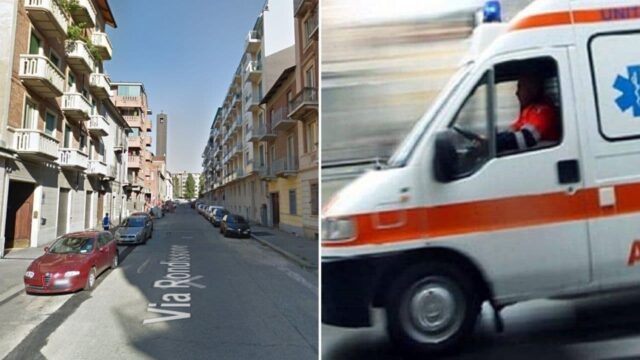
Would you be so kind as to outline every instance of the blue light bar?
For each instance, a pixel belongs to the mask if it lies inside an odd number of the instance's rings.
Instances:
[[[489,0],[485,2],[483,13],[483,22],[487,23],[496,22],[502,22],[501,13],[501,5],[499,0]]]

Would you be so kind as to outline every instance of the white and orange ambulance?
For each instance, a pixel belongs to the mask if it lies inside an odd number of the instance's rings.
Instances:
[[[389,336],[403,350],[420,353],[453,350],[472,331],[483,301],[496,309],[496,324],[501,325],[499,312],[504,306],[536,298],[579,296],[640,287],[640,1],[602,0],[536,0],[507,24],[482,24],[475,30],[472,49],[482,49],[471,55],[423,118],[418,122],[385,167],[365,174],[339,192],[322,212],[322,322],[343,327],[369,327],[371,307],[382,307],[386,310]],[[521,113],[515,92],[519,78],[534,75],[541,81],[545,96],[555,109],[560,137],[555,141],[541,141],[522,150],[497,151],[496,137]]]

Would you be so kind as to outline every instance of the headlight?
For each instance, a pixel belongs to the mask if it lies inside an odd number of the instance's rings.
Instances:
[[[355,225],[352,219],[343,218],[339,219],[324,219],[322,222],[322,241],[335,241],[346,240],[354,238],[356,234]]]
[[[66,271],[64,275],[65,278],[74,277],[80,275],[80,271]]]
[[[28,278],[32,279],[35,275],[36,274],[32,271],[28,271],[25,273],[25,277]]]

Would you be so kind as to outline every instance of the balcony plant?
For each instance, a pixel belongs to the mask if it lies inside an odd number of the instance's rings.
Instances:
[[[102,56],[97,48],[92,42],[90,38],[86,37],[84,29],[88,28],[87,24],[83,22],[77,24],[73,24],[68,27],[67,35],[70,40],[75,41],[79,40],[84,42],[86,44],[90,54],[94,60],[102,61]]]

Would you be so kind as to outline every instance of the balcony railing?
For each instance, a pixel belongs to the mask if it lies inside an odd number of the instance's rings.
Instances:
[[[245,40],[245,48],[246,52],[252,53],[256,53],[260,48],[261,44],[261,34],[257,31],[253,30],[248,33]]]
[[[315,112],[317,115],[318,107],[318,92],[316,88],[309,87],[305,87],[301,92],[297,94],[295,98],[290,101],[288,108],[289,108],[289,112],[288,116],[293,119],[298,120],[302,120],[306,118],[308,114]]]
[[[143,124],[144,124],[142,117],[139,115],[124,115],[123,117],[129,126],[133,128],[143,128]]]
[[[110,179],[116,179],[117,177],[117,170],[116,166],[112,165],[109,165],[107,169],[107,173],[106,177]]]
[[[261,94],[260,94],[256,91],[252,91],[252,92],[247,94],[245,98],[245,112],[254,111],[258,111],[260,108]]]
[[[272,167],[274,172],[276,176],[284,177],[291,176],[295,175],[298,171],[298,166],[297,155],[295,155],[289,159],[284,158],[282,159],[278,159],[274,161]]]
[[[65,38],[67,35],[67,31],[69,22],[63,11],[58,4],[56,0],[25,0],[24,3],[31,22],[36,26],[41,33],[50,38]]]
[[[141,156],[137,155],[129,155],[128,158],[128,168],[141,168],[142,166],[142,160]]]
[[[129,107],[138,108],[142,108],[146,107],[146,106],[143,96],[120,96],[118,95],[113,98],[116,107],[124,107],[131,108]]]
[[[276,135],[275,131],[272,130],[271,126],[265,124],[261,124],[255,132],[255,136],[257,136],[260,142],[261,141],[270,141],[275,139]]]
[[[94,27],[96,23],[96,11],[93,5],[91,0],[79,0],[77,5],[73,10],[71,14],[74,20],[78,23],[85,23],[90,27]]]
[[[21,54],[20,59],[19,77],[25,85],[33,91],[44,98],[50,98],[62,96],[64,88],[64,74],[47,58],[40,55],[35,55]]]
[[[111,92],[111,82],[109,76],[105,74],[99,73],[92,73],[90,76],[90,88],[95,95],[100,99],[104,99],[109,97]]]
[[[58,158],[58,140],[38,130],[24,129],[16,129],[14,136],[14,149],[22,156],[31,156],[44,158],[50,160],[54,160]]]
[[[245,69],[244,75],[245,81],[249,81],[256,82],[260,80],[262,73],[262,64],[258,61],[252,60],[254,61],[249,61]]]
[[[107,164],[104,162],[100,160],[89,160],[88,168],[86,172],[89,175],[104,177],[107,177],[109,173]]]
[[[80,93],[65,93],[63,97],[62,105],[62,109],[66,117],[78,121],[83,121],[89,119],[89,115],[92,111],[91,105],[87,99]]]
[[[91,38],[93,43],[99,51],[100,55],[103,60],[110,60],[112,57],[112,45],[108,36],[106,33],[96,31],[93,33]]]
[[[107,136],[109,131],[109,124],[105,117],[101,115],[92,115],[90,118],[88,129],[91,134],[98,136]]]
[[[287,112],[287,108],[281,107],[274,112],[271,118],[271,123],[274,130],[280,130],[282,131],[287,130],[296,125],[296,120],[289,118]]]
[[[58,164],[63,168],[82,170],[87,169],[88,165],[88,155],[84,153],[77,149],[69,148],[63,148],[58,150]]]
[[[128,140],[128,146],[130,149],[133,148],[142,148],[142,142],[141,137],[137,136],[133,136],[135,137],[129,137]]]
[[[77,72],[82,73],[90,73],[94,70],[95,66],[94,60],[89,51],[88,47],[86,43],[80,40],[76,40],[74,41],[70,40],[65,43],[67,62],[70,67]]]

